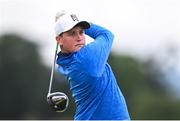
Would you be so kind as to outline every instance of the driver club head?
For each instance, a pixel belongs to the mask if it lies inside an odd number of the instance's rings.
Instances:
[[[59,92],[55,92],[53,93],[48,93],[47,97],[47,101],[50,105],[50,106],[54,111],[59,112],[64,112],[67,108],[69,104],[69,100],[67,95],[65,93]]]

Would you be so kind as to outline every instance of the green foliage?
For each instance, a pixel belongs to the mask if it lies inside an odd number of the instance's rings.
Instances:
[[[31,120],[36,119],[58,119],[69,120],[73,119],[73,117],[75,110],[74,100],[72,99],[68,84],[65,79],[59,74],[55,73],[53,84],[53,91],[62,91],[66,93],[70,99],[70,103],[69,107],[67,111],[63,113],[57,113],[51,110],[49,106],[46,101],[46,97],[48,90],[51,67],[46,67],[42,62],[39,54],[37,45],[34,44],[24,38],[20,37],[16,35],[5,35],[0,37],[0,79],[1,83],[0,88],[1,94],[0,107],[0,119],[27,119]],[[156,81],[162,77],[158,72],[154,73],[152,68],[152,63],[148,63],[148,64],[129,56],[116,55],[112,53],[111,54],[108,61],[112,68],[118,81],[118,83],[126,99],[131,117],[133,119],[180,119],[179,111],[180,113],[180,102],[176,100],[171,99],[171,97],[165,92],[161,83],[159,83],[164,81]]]
[[[34,44],[28,41],[23,38],[16,35],[5,35],[0,38],[0,79],[1,83],[0,88],[1,94],[0,107],[0,119],[57,119],[60,117],[67,117],[65,113],[59,114],[51,110],[49,106],[46,101],[46,96],[48,91],[50,72],[51,69],[43,65],[41,61],[40,56],[38,53],[37,46]],[[57,90],[64,89],[68,90],[67,83],[62,83],[57,85],[52,84]],[[61,81],[66,81],[60,75],[55,74],[54,82],[58,83]],[[74,110],[68,110],[69,113],[72,114]],[[74,106],[71,102],[70,107]],[[67,91],[69,96],[70,92]],[[72,119],[72,116],[68,118]],[[74,109],[73,107],[69,109]]]
[[[142,62],[134,58],[127,56],[122,56],[116,55],[112,53],[110,56],[109,61],[110,65],[111,65],[118,80],[118,83],[126,99],[131,117],[132,119],[137,120],[145,120],[164,119],[162,120],[169,119],[179,119],[180,117],[179,113],[180,111],[180,102],[178,101],[174,101],[169,94],[168,96],[164,88],[163,83],[162,85],[158,79],[163,79],[158,71],[154,72],[153,67],[154,65],[150,65],[153,63],[143,62]]]

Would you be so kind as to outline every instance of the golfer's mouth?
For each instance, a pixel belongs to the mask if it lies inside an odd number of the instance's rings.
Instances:
[[[83,44],[77,44],[74,46],[79,47],[83,47],[85,45]]]

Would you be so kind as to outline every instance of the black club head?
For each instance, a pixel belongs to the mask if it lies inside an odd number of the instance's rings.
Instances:
[[[68,96],[64,93],[60,92],[55,92],[53,93],[49,93],[47,96],[47,101],[50,105],[50,106],[54,111],[59,112],[63,112],[67,109],[69,102]]]

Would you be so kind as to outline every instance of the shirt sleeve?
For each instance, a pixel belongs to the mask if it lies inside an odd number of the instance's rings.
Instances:
[[[87,45],[82,48],[78,53],[78,55],[77,55],[81,64],[81,71],[83,71],[89,75],[97,77],[101,76],[105,68],[105,66],[107,62],[108,57],[111,50],[112,44],[114,37],[114,35],[108,30],[100,26],[93,24],[91,24],[91,26],[89,29],[85,30],[85,34],[93,38],[94,40],[94,41]]]

